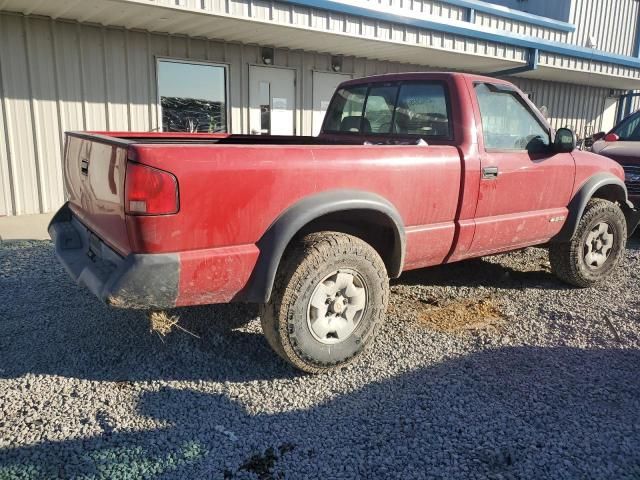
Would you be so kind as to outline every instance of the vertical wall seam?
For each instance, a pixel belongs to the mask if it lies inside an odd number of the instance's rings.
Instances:
[[[15,161],[11,145],[12,143],[10,133],[8,110],[8,101],[5,94],[4,79],[4,71],[0,56],[0,100],[3,104],[2,112],[4,133],[6,140],[6,145],[5,149],[7,161],[7,180],[9,188],[9,199],[10,203],[6,209],[8,214],[17,215],[18,207],[14,183],[15,175]],[[4,20],[4,16],[0,16],[0,27]],[[0,29],[0,33],[4,30]]]
[[[156,60],[155,55],[152,55],[151,40],[151,34],[146,31],[146,45],[148,66],[147,71],[147,77],[149,80],[149,104],[148,108],[149,124],[149,131],[156,131],[156,124],[158,120],[157,115],[157,103],[158,99],[157,88],[157,76],[155,73],[155,64]]]
[[[111,117],[112,109],[110,95],[110,86],[108,69],[107,64],[107,48],[106,31],[104,26],[99,27],[101,31],[102,49],[102,64],[104,75],[104,95],[106,106],[105,110],[106,120],[105,124],[107,132],[112,129],[110,127],[111,123]]]
[[[124,50],[125,58],[126,94],[127,106],[126,104],[127,118],[127,130],[130,131],[132,126],[131,97],[130,79],[129,60],[129,30],[125,29],[124,34],[125,32],[124,42],[125,40],[125,46]]]
[[[64,133],[66,129],[64,124],[62,112],[62,101],[60,89],[60,82],[58,77],[59,73],[58,50],[59,46],[55,27],[56,23],[52,18],[50,24],[50,31],[54,69],[54,86],[56,97],[56,110],[58,123],[60,131],[59,134],[60,155],[62,168],[64,168],[64,145],[65,137]],[[63,184],[63,194],[66,200],[66,192]],[[64,174],[62,176],[64,179]]]
[[[81,98],[82,112],[83,130],[87,130],[87,120],[88,122],[87,113],[86,96],[84,67],[84,52],[82,39],[81,24],[76,22],[76,32],[78,48],[79,74],[80,73]]]
[[[41,163],[41,144],[38,133],[37,99],[35,98],[33,84],[32,58],[29,19],[24,15],[22,18],[23,33],[25,45],[25,58],[27,74],[27,86],[29,94],[29,103],[32,139],[33,143],[32,148],[34,155],[35,168],[37,192],[38,212],[41,213],[45,211],[44,191],[43,190],[45,181],[42,176],[43,170]]]

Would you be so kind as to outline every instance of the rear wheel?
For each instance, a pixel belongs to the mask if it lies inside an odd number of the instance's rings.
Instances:
[[[607,200],[595,198],[589,201],[575,233],[569,242],[557,243],[550,246],[549,253],[552,270],[562,280],[570,284],[580,287],[588,287],[600,281],[604,280],[621,261],[624,255],[627,237],[626,220],[622,211],[618,205]]]
[[[283,358],[301,370],[312,373],[318,373],[340,367],[354,360],[372,341],[385,313],[389,296],[389,285],[385,265],[376,251],[369,245],[357,237],[335,232],[322,232],[308,235],[287,251],[278,272],[271,301],[261,308],[262,328],[271,347]]]

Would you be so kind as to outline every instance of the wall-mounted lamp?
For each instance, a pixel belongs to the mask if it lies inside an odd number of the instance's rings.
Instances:
[[[331,67],[332,71],[336,72],[340,72],[342,71],[343,61],[343,57],[341,56],[332,56],[331,59]]]
[[[264,47],[261,50],[261,56],[262,62],[266,65],[272,65],[274,61],[274,48]]]

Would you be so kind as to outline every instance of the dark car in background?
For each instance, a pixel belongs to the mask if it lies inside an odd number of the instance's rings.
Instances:
[[[607,134],[602,133],[596,135],[596,140],[591,149],[595,153],[606,156],[620,163],[625,172],[625,181],[629,194],[629,198],[636,206],[640,204],[640,110],[626,118],[611,131]]]

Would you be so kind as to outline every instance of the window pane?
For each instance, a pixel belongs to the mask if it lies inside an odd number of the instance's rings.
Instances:
[[[226,105],[226,87],[225,68],[221,66],[188,63],[169,61],[160,61],[158,67],[158,85],[162,114],[163,131],[215,133],[227,132]]]
[[[367,98],[365,116],[363,127],[364,133],[391,133],[393,114],[398,88],[397,86],[382,86],[378,87],[372,87]]]
[[[523,150],[533,150],[549,144],[549,134],[533,115],[518,99],[513,92],[492,91],[486,84],[478,84],[475,88],[480,108],[485,148],[490,149]]]
[[[365,87],[355,87],[353,88],[340,89],[334,97],[328,110],[326,116],[326,123],[324,127],[324,131],[359,133],[367,88]]]
[[[620,140],[633,141],[640,141],[640,114],[635,114],[629,117],[617,128],[613,131],[620,137]]]
[[[396,112],[394,130],[398,134],[418,135],[426,137],[435,136],[450,137],[450,130],[444,86],[438,84],[412,83],[401,86]]]

